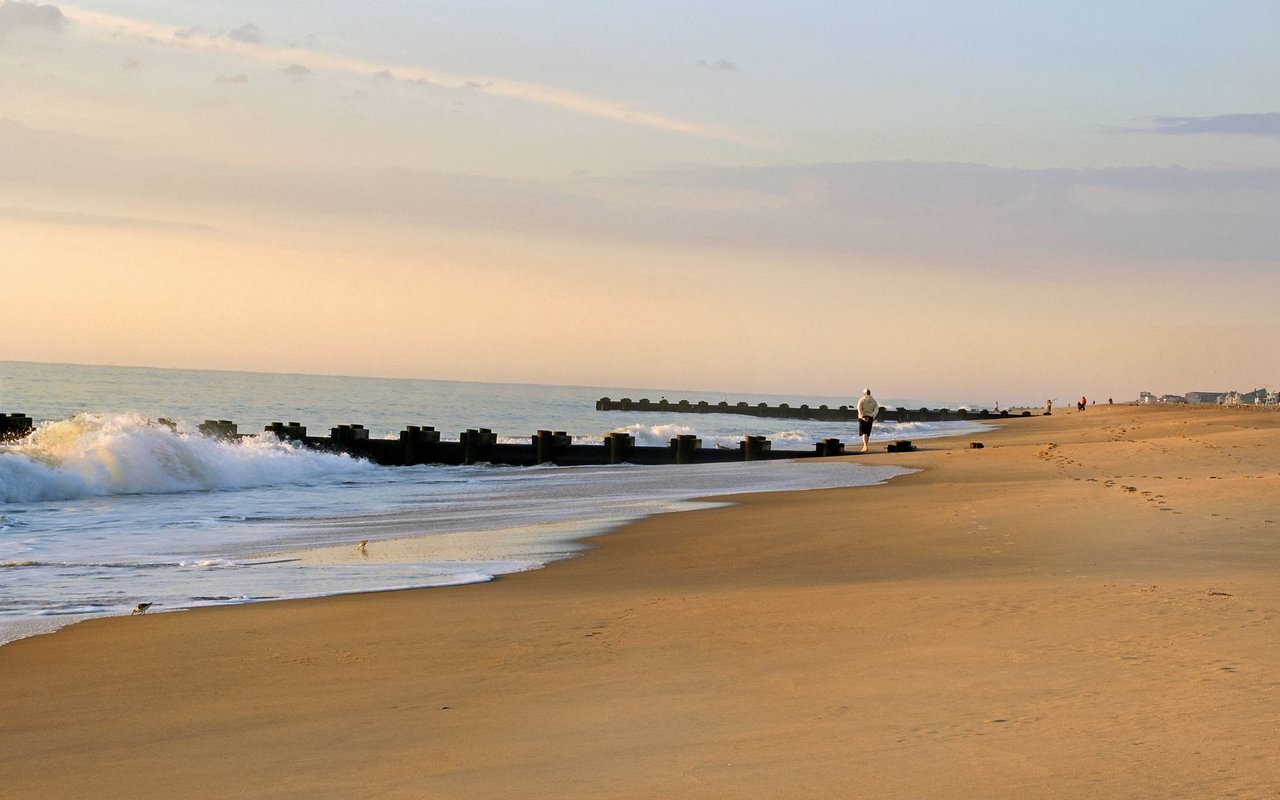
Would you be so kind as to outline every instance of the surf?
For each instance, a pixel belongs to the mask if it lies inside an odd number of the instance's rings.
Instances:
[[[178,431],[138,414],[105,414],[83,413],[67,419],[40,423],[28,437],[0,447],[0,503],[26,503],[81,499],[86,497],[240,489],[339,478],[378,469],[373,465],[342,455],[316,452],[266,434],[226,441]]]

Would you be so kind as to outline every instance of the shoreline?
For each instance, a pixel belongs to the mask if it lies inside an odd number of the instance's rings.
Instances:
[[[340,596],[91,621],[0,647],[0,796],[271,797],[425,796],[690,797],[866,796],[1061,797],[1267,796],[1280,770],[1274,747],[1280,594],[1272,579],[1280,558],[1274,446],[1280,445],[1280,416],[1243,409],[1097,407],[1010,422],[980,435],[984,450],[963,449],[973,437],[922,440],[919,452],[878,455],[874,462],[922,470],[876,486],[733,496],[733,506],[655,516],[588,540],[590,552],[479,586]]]
[[[86,620],[126,616],[135,601],[150,601],[150,614],[252,603],[490,582],[495,576],[534,569],[585,550],[583,540],[649,516],[711,506],[696,499],[703,496],[731,498],[740,494],[862,484],[899,473],[893,468],[836,464],[815,458],[785,461],[677,466],[544,467],[528,470],[519,478],[520,492],[505,487],[504,470],[481,467],[475,483],[495,485],[500,496],[495,518],[482,488],[470,501],[422,505],[386,514],[371,510],[283,523],[312,533],[272,547],[257,546],[235,552],[204,550],[170,557],[180,567],[187,561],[201,568],[182,585],[161,586],[160,592],[148,591],[147,584],[119,577],[106,586],[86,576],[83,606],[92,607],[99,598],[114,611],[0,617],[0,646],[29,636],[49,634]],[[27,594],[32,607],[66,608],[66,595],[38,591]],[[544,497],[548,492],[566,494],[563,503]],[[357,537],[367,537],[368,550],[356,550]],[[235,568],[230,576],[215,577],[223,567]],[[46,558],[46,567],[58,563],[56,558]]]

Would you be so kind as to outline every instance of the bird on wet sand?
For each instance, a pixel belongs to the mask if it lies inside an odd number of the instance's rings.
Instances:
[[[367,549],[368,540],[362,538],[357,544],[357,549],[363,554],[367,553]]]
[[[132,614],[136,615],[139,614],[143,614],[154,604],[150,602],[137,603],[132,610]]]

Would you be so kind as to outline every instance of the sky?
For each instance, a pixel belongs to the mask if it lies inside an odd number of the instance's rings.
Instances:
[[[0,313],[0,360],[842,396],[871,387],[881,396],[1008,404],[1280,386],[1280,5],[1273,0],[1056,2],[988,0],[533,2],[346,2],[79,0],[74,4],[0,0],[0,278],[9,289]]]

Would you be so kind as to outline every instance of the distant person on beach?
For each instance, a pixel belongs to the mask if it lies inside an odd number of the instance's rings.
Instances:
[[[863,443],[862,452],[867,452],[869,448],[869,439],[874,421],[880,408],[869,388],[864,390],[863,396],[859,400],[857,404],[857,410],[859,422],[859,434]]]
[[[1078,404],[1078,411],[1084,411],[1087,405],[1087,401],[1086,397],[1082,396]]]

